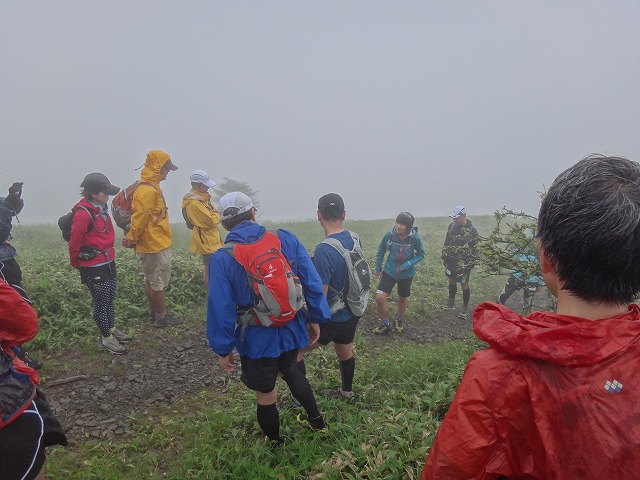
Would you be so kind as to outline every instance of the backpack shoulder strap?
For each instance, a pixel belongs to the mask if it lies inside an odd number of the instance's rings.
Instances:
[[[94,215],[92,211],[85,207],[81,205],[78,205],[72,208],[73,215],[72,218],[72,223],[75,218],[75,214],[78,210],[82,210],[86,211],[89,215],[91,220],[91,224],[89,226],[87,230],[87,232],[90,228],[95,227],[95,219],[96,215]]]

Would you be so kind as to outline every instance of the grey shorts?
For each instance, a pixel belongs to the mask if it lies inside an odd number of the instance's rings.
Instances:
[[[168,286],[171,275],[171,260],[172,258],[170,249],[168,248],[156,253],[139,253],[137,254],[141,262],[145,279],[150,284],[152,291],[162,291]]]

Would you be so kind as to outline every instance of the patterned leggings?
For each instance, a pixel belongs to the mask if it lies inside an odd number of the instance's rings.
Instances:
[[[100,267],[90,267],[84,268],[84,274],[82,280],[87,286],[92,297],[94,306],[94,319],[103,336],[106,337],[111,335],[110,329],[114,327],[115,322],[114,309],[114,303],[116,287],[115,266],[112,273],[108,268]]]

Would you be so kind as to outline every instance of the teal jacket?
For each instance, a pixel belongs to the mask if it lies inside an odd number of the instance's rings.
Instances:
[[[415,269],[415,265],[426,257],[422,242],[418,233],[417,227],[413,227],[409,235],[403,240],[399,239],[395,228],[385,234],[378,248],[376,258],[376,273],[382,271],[396,279],[405,279],[414,277],[416,273]],[[388,251],[389,254],[384,265],[384,271],[382,267],[385,255]]]

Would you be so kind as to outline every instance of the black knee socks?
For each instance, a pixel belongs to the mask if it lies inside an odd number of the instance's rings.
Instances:
[[[463,289],[463,304],[466,308],[468,306],[470,298],[470,288],[466,288],[468,289]]]
[[[306,366],[304,360],[305,359],[303,359],[298,362],[297,363],[297,367],[299,371],[301,371],[306,377]]]
[[[449,301],[452,302],[456,299],[455,298],[457,291],[457,284],[455,283],[453,284],[449,284]]]
[[[281,441],[279,433],[279,414],[275,403],[268,405],[257,405],[257,420],[263,432],[270,440],[277,441]]]
[[[292,394],[306,411],[310,419],[314,419],[321,417],[314,394],[308,381],[304,374],[297,368],[291,368],[283,378],[287,384]]]
[[[342,390],[346,392],[352,392],[352,386],[355,369],[355,358],[351,357],[350,359],[344,361],[340,361],[340,371],[342,383]]]

